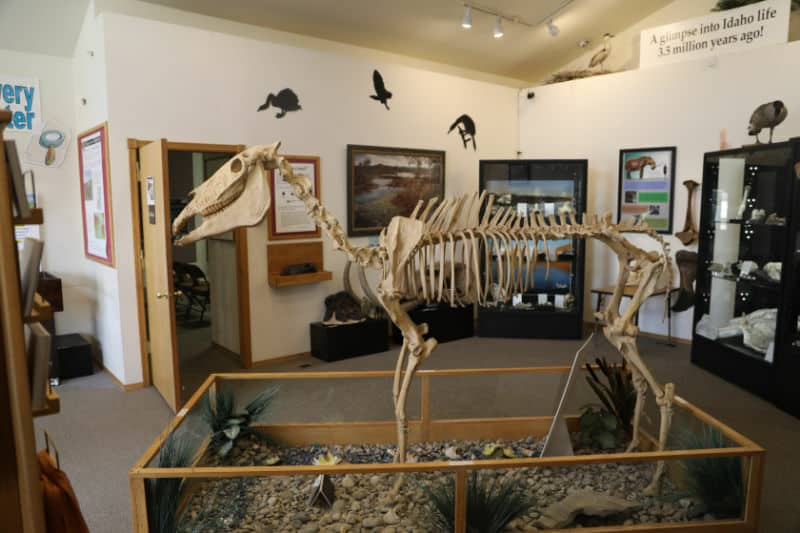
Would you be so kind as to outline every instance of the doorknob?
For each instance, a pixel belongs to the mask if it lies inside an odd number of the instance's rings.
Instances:
[[[162,299],[164,298],[168,298],[169,294],[165,292],[157,292],[156,294],[156,298]],[[178,290],[173,292],[173,296],[178,297],[182,296],[183,295],[182,291]]]

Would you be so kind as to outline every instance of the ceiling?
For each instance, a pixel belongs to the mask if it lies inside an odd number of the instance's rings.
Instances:
[[[87,8],[90,0],[0,0],[0,48],[22,52],[68,57],[72,56]]]
[[[539,81],[585,51],[576,44],[583,39],[591,39],[590,47],[599,46],[603,32],[617,33],[670,2],[669,0],[573,0],[553,18],[561,33],[556,38],[550,36],[543,22],[568,0],[482,0],[469,3],[540,25],[532,28],[506,21],[504,25],[505,36],[499,40],[492,37],[494,17],[474,11],[472,30],[461,29],[460,22],[465,9],[463,0],[224,0],[144,0],[150,3],[254,25],[266,27],[408,56],[529,82]]]
[[[618,33],[672,0],[468,0],[470,4],[526,21],[536,26],[532,27],[504,21],[504,38],[496,39],[491,35],[495,17],[473,10],[473,27],[469,30],[462,29],[460,23],[464,10],[464,2],[459,0],[143,0],[151,4],[324,39],[440,63],[515,80],[523,83],[539,81],[584,52],[577,43],[585,38],[591,40],[590,49],[599,47],[603,32]],[[71,57],[89,0],[0,0],[0,48],[59,56]],[[544,23],[554,14],[553,20],[560,30],[558,37],[550,37]]]

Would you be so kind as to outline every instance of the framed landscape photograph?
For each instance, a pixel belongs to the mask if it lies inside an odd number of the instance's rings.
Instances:
[[[320,230],[312,219],[307,214],[305,204],[295,196],[291,185],[284,180],[280,169],[275,169],[270,172],[270,185],[271,203],[268,230],[270,240],[313,238],[320,238]],[[310,178],[313,195],[320,200],[320,158],[315,156],[305,156],[285,155],[285,159],[291,164],[293,172],[297,175],[302,175]]]
[[[348,236],[378,235],[394,216],[409,216],[420,199],[426,201],[433,197],[443,198],[445,181],[445,151],[348,145],[347,149],[348,179]]]
[[[668,234],[672,232],[672,220],[676,147],[661,147],[657,148],[620,149],[617,222],[631,219],[636,222],[643,220],[659,233]]]

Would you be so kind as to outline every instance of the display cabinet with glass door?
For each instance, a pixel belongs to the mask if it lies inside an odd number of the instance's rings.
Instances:
[[[530,285],[524,293],[494,296],[493,301],[506,301],[497,305],[478,308],[477,335],[487,337],[545,338],[580,338],[582,334],[583,299],[584,241],[579,239],[553,239],[536,242],[537,260],[530,277]],[[587,160],[482,160],[480,164],[480,189],[494,195],[493,211],[511,206],[524,217],[539,213],[546,218],[551,215],[562,216],[573,213],[577,219],[585,212]],[[498,261],[494,253],[488,262],[484,261],[482,269],[492,268],[492,279],[497,279]],[[500,289],[496,284],[491,290]],[[529,276],[526,270],[522,275]]]
[[[797,261],[796,222],[792,216],[797,204],[797,142],[792,141],[705,154],[692,357],[694,363],[779,405],[781,381],[779,374],[798,339],[797,307],[792,295],[797,289]]]

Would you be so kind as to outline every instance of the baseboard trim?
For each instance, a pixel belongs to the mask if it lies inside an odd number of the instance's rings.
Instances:
[[[95,358],[94,362],[100,370],[108,375],[123,392],[129,392],[135,390],[141,389],[146,387],[144,381],[139,382],[130,384],[125,384],[120,381],[117,377],[103,365],[101,361]]]
[[[311,352],[300,352],[302,353],[292,354],[275,358],[265,359],[267,360],[254,361],[251,368],[260,368],[273,366],[283,364],[308,358],[312,356]]]

